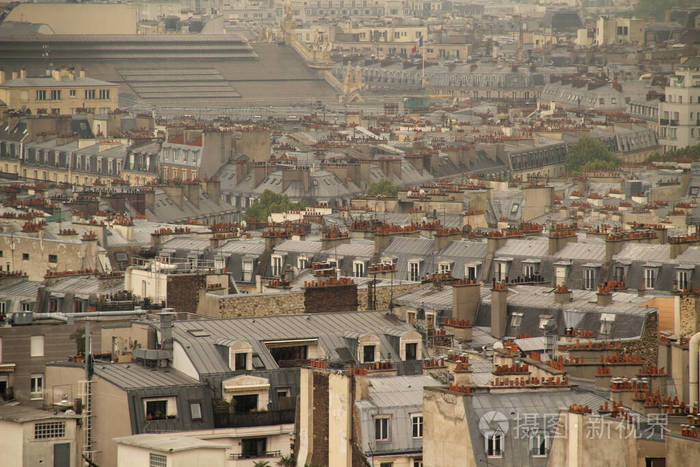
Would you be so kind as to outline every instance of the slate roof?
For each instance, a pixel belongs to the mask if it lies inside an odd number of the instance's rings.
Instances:
[[[166,370],[158,369],[148,369],[136,363],[115,363],[105,364],[97,363],[94,368],[95,374],[117,386],[125,390],[162,387],[177,386],[199,386],[204,384],[178,371],[171,368]]]
[[[558,260],[566,259],[573,260],[582,260],[594,262],[603,262],[605,259],[605,243],[601,241],[589,241],[585,242],[569,242],[560,250],[554,254],[554,258]]]
[[[378,407],[382,408],[408,406],[422,406],[423,400],[423,389],[425,386],[436,385],[437,381],[432,376],[426,375],[414,375],[410,376],[395,376],[373,377],[369,378],[369,395],[368,399],[355,402],[359,409]]]
[[[524,257],[540,257],[547,256],[549,247],[548,239],[546,237],[534,236],[521,239],[508,239],[503,247],[502,247],[496,251],[496,257],[511,257],[515,256]]]
[[[398,349],[394,349],[388,336],[400,336],[414,329],[387,312],[378,312],[351,312],[269,316],[250,318],[191,320],[176,322],[173,331],[174,340],[181,344],[197,370],[200,374],[227,373],[231,371],[227,361],[216,347],[235,340],[249,342],[253,348],[254,359],[258,356],[265,368],[272,369],[279,367],[264,344],[265,341],[300,339],[317,339],[327,357],[333,361],[344,361],[340,351],[349,347],[348,339],[352,340],[365,334],[376,334],[381,340],[381,359],[387,360],[390,352],[395,360],[398,354]],[[203,330],[209,336],[195,337],[188,330]]]

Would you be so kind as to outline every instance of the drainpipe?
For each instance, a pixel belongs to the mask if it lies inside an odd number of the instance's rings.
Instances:
[[[698,332],[690,339],[689,344],[689,401],[691,410],[696,410],[698,402],[698,386],[699,382],[698,377],[698,364],[699,360],[698,355],[698,351],[700,344],[700,332]]]

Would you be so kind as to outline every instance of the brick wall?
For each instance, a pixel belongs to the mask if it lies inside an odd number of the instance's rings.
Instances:
[[[329,388],[328,373],[313,372],[313,400],[314,404],[313,417],[313,438],[312,465],[328,465],[329,461],[329,437],[328,433],[329,421]]]
[[[168,307],[173,308],[176,313],[189,312],[193,313],[197,311],[199,296],[198,290],[206,288],[205,275],[192,275],[170,275],[167,279],[167,303]]]
[[[306,313],[339,312],[346,311],[356,311],[358,308],[358,291],[356,283],[346,285],[337,285],[321,287],[310,287],[305,289],[304,296],[304,307]]]

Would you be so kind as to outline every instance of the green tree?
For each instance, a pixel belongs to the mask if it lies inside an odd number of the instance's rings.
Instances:
[[[290,210],[302,209],[304,206],[304,202],[292,202],[287,195],[278,194],[270,190],[265,190],[256,202],[246,210],[246,219],[253,219],[251,218],[266,220],[271,213],[276,212],[282,212]]]
[[[255,461],[253,465],[255,467],[270,467],[271,465],[269,461]]]
[[[569,172],[573,173],[577,173],[587,169],[613,169],[618,167],[620,163],[620,159],[607,149],[602,142],[589,136],[582,136],[574,146],[570,147],[566,159],[566,167]]]
[[[378,181],[370,184],[367,190],[367,194],[374,195],[396,196],[398,192],[399,187],[394,185],[390,180],[383,178]]]
[[[296,463],[296,462],[292,454],[289,454],[289,455],[281,457],[277,464],[286,467],[294,467]]]

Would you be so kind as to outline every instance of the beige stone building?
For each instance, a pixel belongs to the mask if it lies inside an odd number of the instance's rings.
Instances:
[[[642,19],[634,18],[624,18],[601,16],[596,23],[595,38],[595,44],[601,46],[619,44],[641,44],[644,40],[644,25]]]
[[[97,256],[101,256],[104,261],[104,254],[99,254],[98,249],[97,238],[87,237],[81,239],[76,235],[67,235],[59,239],[45,238],[43,230],[36,233],[15,232],[7,233],[0,233],[0,265],[7,271],[20,271],[26,273],[29,279],[38,281],[43,280],[47,271],[61,272],[66,271],[74,271],[90,269],[95,270],[101,269],[103,264]]]
[[[18,72],[13,72],[9,79],[5,71],[0,71],[0,99],[7,105],[8,109],[21,110],[27,110],[34,114],[72,114],[81,111],[86,111],[90,113],[107,113],[115,110],[118,105],[118,84],[108,82],[87,77],[82,70],[77,73],[71,70],[47,70],[45,76],[35,77],[28,76],[25,69]]]

